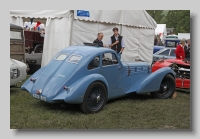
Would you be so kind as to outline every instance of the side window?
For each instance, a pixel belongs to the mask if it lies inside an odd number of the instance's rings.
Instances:
[[[171,49],[170,57],[171,56],[176,56],[175,51],[175,49]]]
[[[88,70],[95,69],[93,68],[98,68],[100,64],[100,56],[96,56],[89,64],[88,66]]]
[[[167,49],[165,50],[158,55],[163,55],[168,56],[169,54],[170,49]]]
[[[118,61],[116,55],[113,53],[104,53],[102,56],[102,66],[113,65],[114,64],[118,64]]]

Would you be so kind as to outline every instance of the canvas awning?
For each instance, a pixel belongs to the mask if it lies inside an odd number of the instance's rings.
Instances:
[[[17,17],[33,18],[58,18],[69,17],[70,13],[70,10],[11,10],[10,12],[10,16]]]
[[[157,24],[148,13],[144,10],[131,10],[133,11],[125,10],[92,10],[88,11],[80,10],[75,10],[74,13],[74,18],[80,20],[88,21],[105,23],[118,24],[135,27],[142,28],[156,29]],[[89,17],[88,15],[89,13]],[[82,16],[79,16],[80,15]]]
[[[122,10],[11,10],[10,12],[10,16],[13,17],[21,17],[25,19],[26,20],[29,18],[37,18],[42,21],[39,21],[45,24],[45,20],[41,20],[43,19],[52,18],[59,18],[68,17],[72,15],[73,14],[75,19],[88,21],[105,23],[118,24],[135,27],[142,28],[156,29],[157,24],[148,13],[144,10],[134,10],[130,11]],[[86,15],[89,14],[89,17]]]

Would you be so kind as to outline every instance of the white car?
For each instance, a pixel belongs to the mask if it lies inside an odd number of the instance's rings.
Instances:
[[[27,75],[27,65],[24,63],[17,60],[13,59],[10,58],[10,86],[12,86],[20,82],[21,81],[25,80]]]

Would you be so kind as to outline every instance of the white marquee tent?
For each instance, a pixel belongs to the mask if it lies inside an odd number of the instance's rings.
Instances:
[[[155,35],[160,35],[160,37],[161,41],[165,41],[163,40],[165,39],[167,35],[167,31],[166,24],[157,24],[157,26],[155,30]]]
[[[178,38],[181,39],[186,39],[186,40],[190,39],[190,33],[178,33]]]
[[[154,37],[156,25],[157,25],[155,21],[145,10],[136,10],[132,11],[124,10],[90,10],[86,11],[80,10],[50,10],[34,11],[36,10],[29,11],[11,10],[10,13],[11,19],[11,23],[23,26],[24,19],[30,18],[34,18],[43,21],[46,26],[45,32],[44,47],[42,61],[42,66],[47,65],[50,60],[62,49],[71,45],[81,45],[85,42],[93,42],[94,38],[95,40],[98,32],[104,32],[103,44],[108,45],[110,37],[113,34],[112,29],[114,27],[119,27],[119,32],[124,38],[126,47],[122,55],[122,61],[134,61],[135,59],[139,59],[144,60],[150,63],[152,62],[154,42]]]

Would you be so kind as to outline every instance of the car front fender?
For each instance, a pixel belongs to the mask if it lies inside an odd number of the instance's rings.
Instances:
[[[70,87],[69,88],[68,92],[67,90],[62,91],[59,95],[52,99],[54,101],[59,100],[63,100],[67,103],[74,104],[79,104],[83,102],[84,96],[86,91],[88,87],[91,83],[96,82],[98,81],[103,83],[107,89],[108,91],[109,89],[108,83],[107,81],[102,75],[98,74],[92,74],[85,76],[81,78],[71,85],[66,87]]]
[[[168,74],[171,74],[175,79],[175,74],[173,70],[171,68],[167,67],[163,67],[152,73],[144,79],[138,87],[136,91],[136,93],[141,94],[149,92],[152,92],[159,91],[161,83],[164,77]]]

